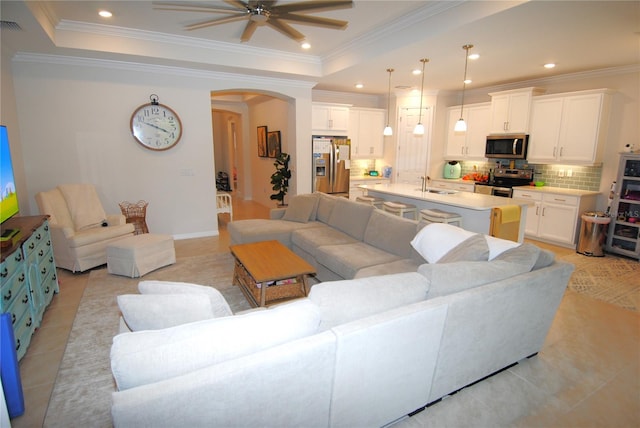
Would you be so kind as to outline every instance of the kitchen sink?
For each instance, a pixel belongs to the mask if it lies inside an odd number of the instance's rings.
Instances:
[[[458,192],[454,190],[440,189],[429,188],[425,190],[418,188],[419,189],[415,189],[415,190],[423,192],[433,193],[440,194],[454,194]]]

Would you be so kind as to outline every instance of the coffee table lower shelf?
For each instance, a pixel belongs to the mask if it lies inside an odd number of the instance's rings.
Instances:
[[[249,273],[240,261],[236,260],[234,269],[233,284],[239,286],[245,296],[249,302],[254,307],[277,303],[291,299],[305,297],[309,294],[306,279],[306,275],[301,275],[260,283],[256,283]]]

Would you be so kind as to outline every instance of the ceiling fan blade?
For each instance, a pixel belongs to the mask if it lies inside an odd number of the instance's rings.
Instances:
[[[320,0],[318,1],[312,1],[286,4],[274,6],[272,12],[286,13],[295,12],[313,12],[334,10],[352,8],[353,6],[353,1],[349,0]]]
[[[299,32],[289,25],[284,22],[277,19],[270,19],[266,21],[267,26],[268,25],[287,36],[299,42],[303,41],[305,38],[304,34]]]
[[[226,3],[239,9],[248,10],[249,8],[249,4],[240,0],[224,0]]]
[[[234,8],[228,8],[212,6],[208,6],[200,4],[191,3],[153,2],[153,8],[159,10],[179,11],[194,12],[219,13],[237,13],[241,11]],[[242,11],[244,12],[244,8]]]
[[[189,31],[216,25],[232,22],[243,20],[248,18],[248,16],[245,12],[241,12],[237,15],[221,18],[202,21],[190,25],[184,26],[185,30],[189,30]]]
[[[339,29],[343,30],[348,26],[348,21],[339,20],[321,17],[309,16],[310,15],[288,14],[278,14],[277,19],[295,23],[309,25],[326,28],[335,29]]]
[[[256,22],[249,20],[241,36],[241,42],[245,42],[249,41],[254,33],[258,26]]]

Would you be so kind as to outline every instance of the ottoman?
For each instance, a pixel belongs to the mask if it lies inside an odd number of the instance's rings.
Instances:
[[[140,234],[131,236],[114,242],[107,246],[107,268],[109,273],[133,278],[142,276],[158,268],[172,264],[176,262],[173,237],[168,235],[150,234]]]

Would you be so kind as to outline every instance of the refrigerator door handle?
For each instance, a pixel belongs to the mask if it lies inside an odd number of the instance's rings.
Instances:
[[[336,146],[334,142],[332,141],[331,145],[330,168],[330,192],[334,192],[335,190],[336,172],[336,156],[337,158]]]

